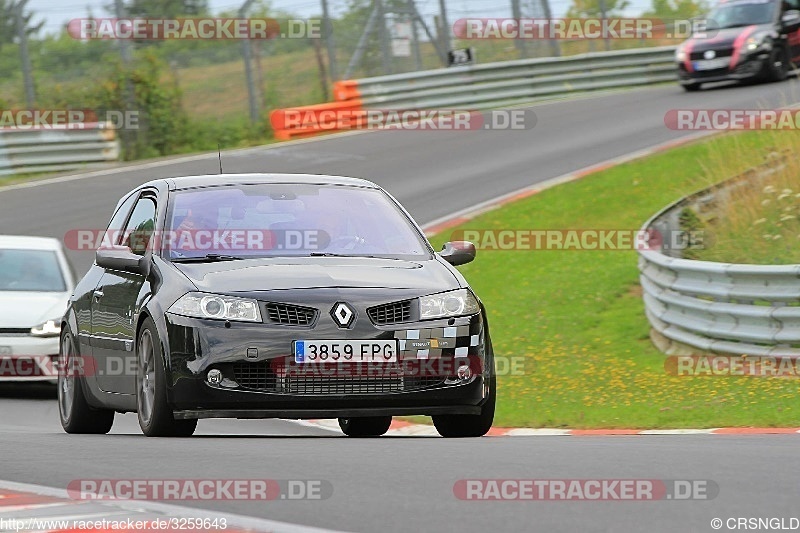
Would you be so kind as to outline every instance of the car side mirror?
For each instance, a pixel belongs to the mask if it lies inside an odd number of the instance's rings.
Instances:
[[[782,24],[786,26],[796,25],[796,24],[800,23],[800,11],[796,10],[788,10],[782,15],[781,20]]]
[[[150,265],[149,257],[134,254],[128,246],[114,246],[110,247],[101,248],[96,251],[96,262],[98,266],[105,268],[139,274],[145,276],[149,275]]]
[[[442,250],[439,255],[449,263],[454,266],[462,265],[470,262],[474,260],[476,255],[476,249],[474,243],[467,241],[452,241],[444,244]]]

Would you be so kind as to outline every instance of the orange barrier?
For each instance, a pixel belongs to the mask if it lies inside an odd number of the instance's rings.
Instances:
[[[333,86],[334,99],[337,101],[344,101],[360,99],[361,95],[360,91],[358,89],[358,80],[342,80],[334,83]]]
[[[322,133],[351,129],[363,117],[363,106],[360,99],[355,99],[298,107],[273,110],[270,115],[270,120],[276,139],[285,140]]]

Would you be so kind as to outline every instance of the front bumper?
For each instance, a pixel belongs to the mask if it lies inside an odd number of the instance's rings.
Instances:
[[[680,85],[688,85],[700,83],[708,83],[726,81],[739,81],[751,79],[759,77],[763,71],[766,63],[769,59],[769,52],[751,54],[742,56],[733,69],[727,67],[718,69],[699,71],[688,71],[684,63],[682,62],[677,63],[678,78]]]
[[[479,313],[468,317],[380,326],[362,323],[349,331],[317,324],[313,329],[263,324],[232,323],[227,327],[219,321],[197,319],[166,314],[169,354],[169,400],[176,418],[330,418],[359,416],[457,414],[478,414],[487,396],[493,357],[487,352],[483,316]],[[397,339],[400,350],[398,365],[371,366],[367,365],[295,365],[291,357],[293,340],[340,339],[376,340]],[[220,370],[224,379],[218,384],[210,384],[206,377],[211,369]],[[467,365],[470,369],[469,377],[460,380],[455,369]]]
[[[37,337],[21,334],[13,335],[0,335],[0,382],[15,381],[57,381],[58,374],[56,365],[59,351],[59,337]]]

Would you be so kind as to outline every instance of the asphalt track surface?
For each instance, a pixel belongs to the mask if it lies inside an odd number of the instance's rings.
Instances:
[[[724,436],[696,435],[585,437],[505,437],[453,440],[430,437],[399,437],[356,440],[286,421],[201,420],[195,438],[175,440],[142,438],[134,415],[119,416],[109,436],[67,436],[61,432],[52,389],[1,385],[0,392],[0,479],[62,488],[79,478],[322,479],[333,484],[333,497],[322,501],[277,502],[216,501],[193,505],[199,508],[347,531],[713,531],[709,521],[716,517],[798,517],[800,454],[798,436]],[[225,172],[305,172],[349,175],[371,179],[391,191],[421,224],[531,184],[688,135],[665,128],[663,118],[668,109],[778,107],[800,101],[800,86],[794,80],[780,84],[721,88],[687,95],[675,85],[534,106],[539,123],[530,131],[420,132],[385,132],[339,136],[312,142],[223,153]],[[137,184],[160,177],[217,172],[216,153],[103,172],[92,177],[0,191],[0,233],[44,235],[62,238],[68,229],[103,229],[117,198]],[[476,478],[713,480],[720,488],[714,500],[641,502],[479,502],[458,500],[452,491],[455,481]],[[91,265],[92,253],[69,252],[79,276]]]

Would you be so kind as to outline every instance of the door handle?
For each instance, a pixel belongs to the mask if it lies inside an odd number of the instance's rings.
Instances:
[[[99,301],[104,295],[104,293],[103,291],[98,289],[93,292],[93,294],[95,301]]]

